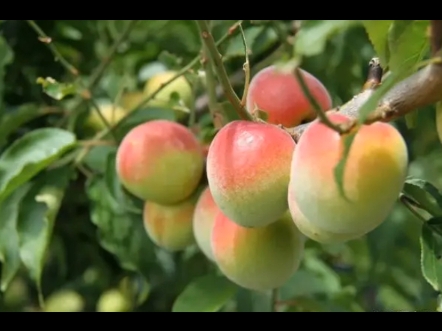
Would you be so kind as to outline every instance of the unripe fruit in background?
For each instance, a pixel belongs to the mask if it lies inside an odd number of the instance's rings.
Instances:
[[[83,298],[80,294],[75,291],[71,290],[61,290],[52,294],[46,299],[44,311],[47,312],[82,312],[85,306],[85,302]]]
[[[149,238],[158,246],[172,252],[182,250],[195,243],[193,232],[193,217],[196,203],[200,194],[200,190],[197,190],[191,197],[175,205],[160,205],[146,200],[144,205],[143,216],[144,226]]]
[[[345,233],[334,233],[323,229],[311,223],[300,211],[297,205],[295,200],[289,192],[288,199],[290,213],[293,220],[295,224],[301,233],[308,238],[317,242],[324,244],[328,244],[341,243],[345,242],[362,237],[364,233],[351,234]]]
[[[340,195],[334,175],[334,170],[341,158],[344,147],[344,137],[340,137],[338,133],[316,120],[304,132],[294,152],[291,168],[291,178],[289,187],[290,195],[295,200],[300,211],[316,227],[335,233],[366,233],[372,230],[383,222],[391,211],[398,198],[407,174],[408,155],[406,145],[402,136],[393,126],[387,123],[377,122],[370,125],[363,125],[356,134],[346,164],[343,181],[345,194],[349,201]],[[336,113],[328,116],[333,123],[342,123],[349,121],[346,116]]]
[[[193,228],[194,236],[198,246],[205,255],[208,258],[213,261],[214,259],[211,246],[211,237],[214,221],[216,216],[220,211],[218,207],[214,201],[209,187],[206,187],[199,199],[196,206],[193,218]]]
[[[110,104],[102,104],[98,106],[100,111],[103,116],[111,127],[113,127],[125,117],[127,113],[126,109],[116,105]],[[108,127],[106,124],[98,113],[97,109],[92,108],[89,110],[89,114],[86,119],[85,125],[89,128],[96,132],[100,131]]]
[[[214,200],[225,215],[238,224],[247,227],[255,227],[268,225],[281,217],[288,208],[287,195],[292,155],[296,145],[293,139],[289,134],[273,125],[244,121],[234,121],[223,127],[216,135],[210,146],[207,161],[207,174],[209,186]]]
[[[299,267],[304,251],[304,239],[287,212],[278,220],[267,226],[258,228],[245,228],[232,221],[220,212],[216,216],[212,234],[212,247],[215,260],[222,273],[233,282],[242,287],[253,290],[263,291],[281,287],[294,274]]]
[[[283,72],[275,66],[270,66],[258,72],[251,80],[247,96],[247,110],[252,114],[256,106],[267,113],[268,117],[266,121],[273,124],[280,124],[286,127],[291,127],[299,125],[304,121],[312,121],[316,116],[314,109],[309,101],[305,96],[300,85],[297,80],[296,76],[292,73]],[[311,94],[316,100],[324,111],[332,109],[332,102],[331,97],[323,84],[315,77],[306,71],[301,69],[300,70]]]
[[[174,92],[178,93],[185,106],[189,108],[193,108],[194,104],[192,89],[189,83],[184,76],[180,76],[161,90],[152,100],[147,103],[151,106],[166,107],[170,101],[171,96]],[[160,86],[168,81],[176,75],[176,71],[164,71],[166,72],[159,73],[150,78],[146,83],[144,89],[144,93],[146,97],[154,93]],[[177,116],[180,117],[184,114],[182,111],[177,111]]]
[[[145,97],[144,93],[140,91],[135,91],[131,92],[128,92],[122,95],[121,102],[122,107],[130,111],[131,110],[135,108]]]
[[[191,131],[181,124],[165,120],[155,120],[136,126],[126,135],[119,146],[116,158],[117,173],[122,184],[129,192],[141,199],[161,204],[174,204],[184,200],[190,196],[197,187],[204,171],[204,159],[200,144]]]
[[[97,303],[96,312],[129,312],[132,308],[132,304],[129,298],[125,297],[122,292],[117,289],[111,289],[102,293]]]

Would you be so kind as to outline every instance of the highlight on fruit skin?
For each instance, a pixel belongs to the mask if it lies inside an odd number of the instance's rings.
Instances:
[[[336,233],[325,230],[320,227],[313,224],[305,217],[299,209],[294,198],[289,191],[288,198],[289,210],[292,218],[295,224],[301,233],[309,239],[313,240],[322,244],[331,244],[342,243],[362,237],[366,233],[355,233],[357,234],[349,233]]]
[[[134,127],[124,138],[118,148],[116,159],[116,170],[121,183],[130,193],[139,198],[161,204],[175,204],[188,198],[197,187],[204,171],[204,158],[200,143],[188,128],[178,123],[165,120],[154,120]]]
[[[193,231],[195,239],[197,244],[200,249],[208,259],[214,261],[214,258],[211,245],[211,238],[214,221],[217,214],[220,210],[213,199],[211,192],[209,187],[206,187],[200,197],[195,208],[193,219]]]
[[[295,225],[287,211],[279,220],[265,227],[253,228],[245,228],[232,221],[220,211],[216,216],[212,234],[212,248],[216,263],[224,275],[239,286],[250,290],[263,291],[274,289],[279,287],[286,283],[291,276],[298,270],[304,251],[304,238]]]
[[[150,201],[145,201],[143,212],[143,221],[146,232],[150,239],[158,246],[171,252],[180,251],[194,244],[195,240],[193,232],[193,217],[197,200],[200,192],[197,190],[191,197],[186,200],[174,205],[162,205],[154,203]]]
[[[288,207],[287,193],[290,176],[290,166],[293,152],[296,144],[290,135],[276,126],[272,125],[247,121],[233,121],[226,125],[217,133],[210,146],[207,158],[207,174],[209,186],[214,200],[222,212],[233,221],[245,227],[254,227],[265,226],[275,221],[285,213]]]
[[[343,138],[338,133],[316,120],[305,130],[293,155],[289,188],[289,194],[296,202],[297,206],[302,213],[315,227],[334,233],[348,234],[367,233],[377,227],[387,218],[398,198],[405,181],[408,165],[408,156],[407,147],[403,138],[396,128],[387,123],[378,122],[368,125],[363,125],[356,134],[346,163],[343,180],[346,199],[340,194],[335,178],[334,170],[341,158],[343,150]],[[348,121],[348,117],[338,113],[327,115],[333,123],[342,123]]]
[[[252,114],[256,106],[267,113],[268,117],[266,121],[273,124],[280,124],[286,127],[294,127],[304,122],[308,122],[316,118],[316,114],[311,104],[305,95],[294,73],[284,72],[276,66],[272,65],[261,70],[251,79],[247,97],[246,109]],[[324,111],[332,109],[332,100],[328,91],[321,81],[305,70],[299,68],[311,94],[316,100]]]

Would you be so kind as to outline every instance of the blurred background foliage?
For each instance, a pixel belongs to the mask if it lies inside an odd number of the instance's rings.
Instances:
[[[52,230],[48,224],[38,221],[20,229],[32,237],[39,226],[46,227],[40,244],[32,244],[30,249],[42,250],[47,253],[37,261],[23,264],[8,282],[3,279],[0,300],[0,311],[39,311],[39,269],[41,273],[41,292],[46,302],[46,310],[95,311],[164,311],[179,310],[224,311],[268,311],[273,309],[271,294],[248,291],[237,287],[219,276],[215,266],[195,247],[173,254],[156,247],[145,234],[141,219],[141,203],[123,192],[115,176],[114,161],[116,146],[104,144],[84,150],[82,158],[72,152],[59,162],[77,160],[75,173],[63,173],[63,168],[56,168],[58,181],[66,180],[66,190]],[[125,20],[44,20],[35,22],[52,40],[59,52],[80,74],[75,78],[54,56],[47,44],[25,20],[8,20],[0,23],[0,108],[2,112],[0,124],[0,152],[28,132],[43,127],[65,127],[74,132],[79,140],[88,141],[92,138],[85,128],[84,119],[90,108],[75,96],[56,100],[43,91],[37,79],[50,77],[75,89],[79,86],[88,86],[104,65],[92,92],[95,101],[120,103],[126,93],[142,91],[147,80],[157,73],[167,70],[179,70],[200,54],[201,45],[197,27],[192,20],[146,20],[138,22],[117,46],[114,53],[112,49],[130,22]],[[276,304],[277,311],[435,311],[437,294],[425,280],[421,271],[419,234],[422,223],[398,203],[387,221],[377,229],[361,239],[338,245],[321,245],[308,240],[301,268],[279,292]],[[376,55],[363,26],[356,24],[347,26],[340,21],[303,21],[301,29],[310,34],[304,47],[302,67],[320,79],[332,95],[334,105],[343,104],[360,91],[366,79],[369,60]],[[404,118],[394,122],[408,142],[410,152],[410,174],[426,180],[442,189],[442,148],[437,134],[434,106],[413,115],[412,123]],[[291,56],[292,46],[285,40],[299,28],[300,21],[244,21],[243,26],[250,51],[249,55],[253,73],[266,66]],[[242,94],[244,51],[241,35],[235,33],[219,47],[227,71],[238,94]],[[213,129],[204,102],[204,87],[199,70],[190,70],[185,75],[192,84],[195,96],[200,138],[208,140]],[[134,125],[153,118],[175,119],[177,113],[172,110],[141,107],[127,118],[114,134],[120,139]],[[1,242],[9,237],[5,220],[0,220],[0,256],[2,276],[6,274],[5,253]],[[215,40],[221,38],[236,21],[213,20],[213,33]],[[41,217],[35,208],[28,207],[33,201],[27,201],[29,218]],[[53,93],[66,93],[66,86],[55,85]],[[21,247],[21,255],[27,255],[26,247]],[[1,216],[9,218],[4,207]],[[36,179],[45,181],[42,174]]]

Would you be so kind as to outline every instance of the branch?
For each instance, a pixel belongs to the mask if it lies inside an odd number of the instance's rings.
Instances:
[[[27,22],[30,26],[39,36],[39,40],[47,45],[50,51],[52,52],[56,59],[60,61],[60,62],[72,75],[77,76],[79,75],[79,71],[63,57],[55,46],[52,42],[52,38],[47,35],[37,24],[34,20],[27,20]]]
[[[220,80],[224,90],[224,92],[229,101],[235,109],[239,116],[241,118],[245,120],[251,120],[251,116],[242,104],[241,101],[233,89],[230,83],[229,78],[223,64],[221,55],[219,53],[212,35],[206,21],[204,20],[195,20],[201,31],[201,35],[205,44],[214,63],[215,68],[217,75]]]
[[[442,20],[430,20],[430,35],[431,53],[433,57],[437,55],[437,53],[441,50],[442,46]]]
[[[206,82],[208,98],[208,105],[212,118],[215,129],[220,129],[223,125],[223,115],[219,108],[217,100],[216,87],[216,78],[213,71],[213,62],[208,55],[207,47],[201,37],[202,45],[202,54],[201,63],[205,73]],[[202,33],[201,29],[199,33]]]
[[[320,105],[315,98],[310,92],[308,87],[302,76],[301,70],[296,66],[294,69],[294,73],[298,81],[305,96],[308,100],[312,106],[317,116],[322,123],[334,130],[342,134],[344,131],[340,126],[335,124],[329,119]]]
[[[428,61],[425,67],[401,81],[391,88],[380,101],[377,107],[367,117],[363,123],[368,124],[378,121],[389,122],[416,110],[436,103],[442,100],[442,20],[432,20],[430,23],[430,41],[433,58]],[[357,95],[344,105],[333,110],[343,114],[349,117],[351,121],[342,126],[338,132],[348,133],[352,129],[358,124],[359,110],[370,97],[379,85],[383,72],[377,59],[375,58],[370,61],[370,68],[367,80],[361,93]],[[309,125],[308,123],[292,128],[285,128],[293,137],[295,141],[299,140],[302,134]]]
[[[128,36],[131,31],[140,20],[131,20],[115,42],[114,43],[109,51],[109,53],[102,61],[92,74],[90,82],[88,85],[88,90],[93,89],[98,83],[101,77],[104,73],[118,49],[122,43]]]
[[[138,105],[133,108],[130,112],[140,109],[151,100],[162,90],[167,86],[177,79],[182,76],[196,65],[202,59],[202,54],[197,56],[187,64],[187,65],[177,72],[175,76],[160,85],[159,88],[150,95],[142,100]],[[230,37],[232,36],[236,28],[236,26],[242,22],[242,19],[230,27],[227,33],[222,36],[216,43],[216,48],[220,45]]]

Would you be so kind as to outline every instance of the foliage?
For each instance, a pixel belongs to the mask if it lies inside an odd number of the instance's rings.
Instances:
[[[194,246],[177,253],[169,253],[157,247],[146,235],[142,221],[142,203],[122,189],[115,172],[115,155],[118,144],[129,130],[136,125],[154,119],[176,120],[193,128],[203,142],[210,142],[215,130],[204,99],[207,88],[200,59],[201,43],[198,27],[192,20],[57,20],[31,21],[7,20],[0,23],[0,223],[1,311],[41,311],[53,296],[74,291],[81,296],[82,304],[72,304],[72,310],[96,311],[101,295],[112,289],[119,289],[133,311],[412,311],[436,311],[442,284],[442,197],[438,188],[442,188],[442,147],[436,128],[435,107],[431,106],[393,122],[407,140],[410,156],[409,177],[404,187],[403,197],[382,225],[361,239],[334,245],[321,245],[309,239],[300,269],[276,294],[248,291],[233,284]],[[366,78],[368,61],[378,55],[382,65],[393,72],[364,106],[360,116],[367,116],[381,98],[398,80],[411,74],[421,62],[429,57],[428,21],[303,21],[294,39],[291,35],[298,21],[246,21],[242,22],[252,74],[267,65],[294,58],[308,71],[322,81],[332,96],[334,106],[345,103],[361,90]],[[102,101],[121,105],[127,92],[141,92],[148,78],[167,70],[174,70],[184,75],[192,85],[194,96],[199,97],[188,116],[177,94],[163,108],[138,100],[126,117],[114,127],[92,132],[86,128],[87,117]],[[224,39],[218,44],[223,63],[236,93],[241,96],[244,89],[244,44],[239,28],[225,35],[237,21],[216,19],[212,24],[214,40]],[[223,95],[218,104],[228,115],[229,120],[238,117]],[[337,180],[342,181],[345,157],[336,170]]]

